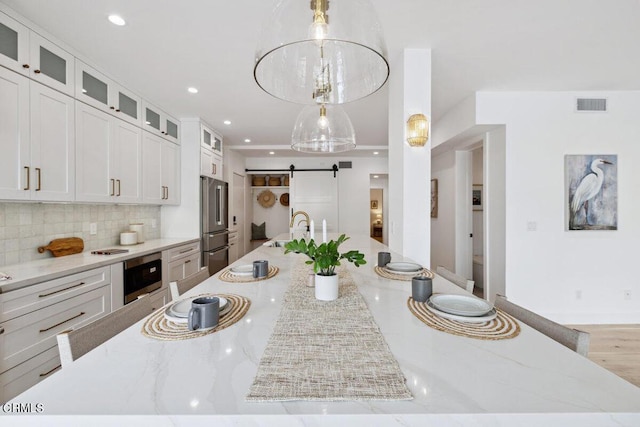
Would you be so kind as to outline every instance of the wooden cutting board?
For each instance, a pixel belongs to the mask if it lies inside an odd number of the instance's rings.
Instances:
[[[64,256],[83,252],[84,246],[83,239],[75,237],[71,238],[67,238],[55,239],[50,242],[47,246],[38,247],[38,252],[42,253],[46,250],[50,250],[53,256],[56,257]]]

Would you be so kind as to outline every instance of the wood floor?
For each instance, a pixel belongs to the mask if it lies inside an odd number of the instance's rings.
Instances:
[[[571,327],[591,333],[591,337],[588,358],[599,365],[630,382],[635,385],[640,387],[640,325],[636,324],[629,324],[627,325],[576,325]]]

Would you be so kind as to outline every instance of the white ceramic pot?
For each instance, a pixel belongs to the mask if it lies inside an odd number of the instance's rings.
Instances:
[[[137,233],[133,231],[125,231],[127,232],[122,232],[120,235],[120,245],[133,245],[137,244]]]
[[[144,237],[144,224],[142,223],[133,223],[131,224],[130,225],[130,231],[136,232],[137,234],[137,243],[144,243],[145,238]]]
[[[328,276],[324,276],[316,274],[315,279],[315,295],[316,299],[326,301],[332,301],[338,299],[339,289],[338,275]]]

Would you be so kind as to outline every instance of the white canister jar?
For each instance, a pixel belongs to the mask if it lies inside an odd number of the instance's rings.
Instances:
[[[137,238],[137,233],[134,231],[128,231],[120,233],[120,244],[123,245],[134,245],[138,243]]]
[[[326,276],[316,274],[315,279],[315,295],[316,299],[324,301],[332,301],[338,299],[339,289],[338,275]]]
[[[144,232],[144,223],[134,223],[130,224],[130,231],[136,232],[137,234],[137,243],[144,243],[145,239]]]

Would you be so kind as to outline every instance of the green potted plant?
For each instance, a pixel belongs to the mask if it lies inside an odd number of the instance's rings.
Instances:
[[[313,239],[308,242],[303,239],[297,240],[293,240],[285,244],[285,254],[292,252],[299,253],[307,255],[310,259],[306,261],[306,264],[313,264],[315,275],[315,294],[317,299],[322,300],[329,301],[337,299],[338,295],[338,277],[334,269],[341,264],[340,260],[346,260],[353,263],[358,267],[366,263],[363,254],[356,250],[340,253],[339,246],[345,241],[349,239],[346,235],[342,234],[336,241],[332,240],[328,242],[317,245]]]

